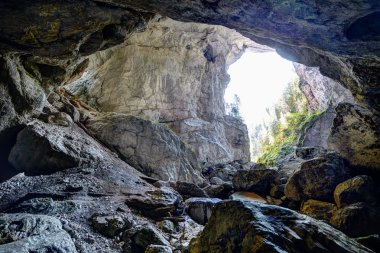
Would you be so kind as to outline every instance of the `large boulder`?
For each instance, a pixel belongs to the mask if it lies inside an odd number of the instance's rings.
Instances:
[[[208,197],[208,195],[205,190],[201,188],[197,185],[193,183],[177,181],[171,185],[177,192],[181,194],[184,199],[187,199],[193,197]]]
[[[333,193],[337,185],[349,178],[349,173],[347,168],[344,163],[343,159],[337,154],[333,152],[326,153],[326,155],[305,161],[301,164],[300,169],[291,176],[285,186],[285,195],[289,200],[298,201],[308,199],[313,199],[323,201],[333,201]]]
[[[217,185],[214,185],[212,184],[203,189],[206,191],[207,195],[211,197],[212,198],[216,198],[225,199],[229,198],[230,194],[232,193],[234,189],[232,184],[230,183],[225,182]]]
[[[130,230],[132,231],[127,231],[124,236],[124,240],[126,241],[124,252],[129,253],[143,253],[147,251],[150,252],[148,249],[150,245],[159,245],[168,247],[170,244],[162,234],[161,232],[151,225],[147,224],[143,226],[138,226]],[[152,252],[157,252],[156,250]]]
[[[193,220],[199,224],[203,225],[207,223],[212,213],[212,209],[215,205],[217,203],[221,201],[220,199],[214,198],[190,198],[185,201],[185,209],[188,214]]]
[[[341,156],[349,161],[351,165],[356,166],[368,167],[376,169],[380,169],[380,148],[378,144],[380,141],[380,129],[375,116],[367,109],[358,105],[354,105],[349,103],[339,104],[336,110],[336,114],[328,141],[328,147],[336,151],[341,154]]]
[[[271,186],[274,182],[277,176],[277,171],[272,169],[251,169],[249,170],[238,170],[235,174],[233,178],[233,184],[234,188],[238,191],[250,191],[265,195],[269,193]]]
[[[257,202],[224,201],[219,203],[214,207],[212,215],[200,236],[192,241],[189,249],[190,253],[201,253],[205,252],[212,253],[223,252],[227,253],[240,252],[287,252],[292,253],[315,252],[373,252],[327,224],[297,213],[291,210],[271,205],[262,204]]]
[[[105,236],[112,238],[116,236],[124,230],[131,228],[131,227],[133,223],[132,222],[121,215],[106,215],[108,216],[100,215],[94,215],[91,219],[91,224],[96,231]]]
[[[373,179],[369,176],[364,175],[360,175],[355,177],[341,183],[335,188],[334,195],[334,199],[338,207],[346,206],[354,203],[361,202],[365,202],[369,204],[374,204],[376,201],[376,193],[374,184]]]
[[[300,210],[300,212],[314,218],[319,220],[323,220],[329,222],[332,216],[334,211],[337,209],[335,205],[331,203],[315,200],[311,199],[302,203]]]
[[[17,171],[31,175],[51,173],[65,169],[78,166],[84,163],[94,163],[103,160],[106,156],[104,149],[93,139],[84,133],[84,131],[75,125],[68,127],[63,127],[45,123],[38,121],[34,121],[18,133],[17,140],[10,152],[8,160]]]
[[[56,253],[73,253],[77,252],[73,242],[68,233],[62,229],[62,225],[60,221],[53,217],[42,215],[36,215],[16,213],[14,214],[0,214],[0,252],[9,253],[49,252]]]
[[[330,220],[331,224],[351,237],[356,237],[365,236],[373,234],[380,233],[380,216],[378,212],[378,207],[372,207],[362,202],[358,202],[340,209],[336,210]]]
[[[161,219],[165,217],[169,217],[181,212],[182,208],[182,197],[175,191],[171,188],[164,187],[151,191],[147,191],[144,195],[138,194],[129,195],[125,203],[130,207],[143,214],[143,215],[153,219]]]
[[[106,114],[90,120],[86,124],[87,128],[103,143],[113,150],[120,154],[121,158],[131,165],[145,174],[156,179],[176,181],[201,182],[200,169],[196,158],[194,152],[171,131],[163,125],[152,123],[154,122],[123,114]]]
[[[376,169],[380,168],[380,163],[378,158],[380,155],[380,149],[377,144],[380,142],[380,133],[377,121],[376,115],[367,109],[359,105],[351,103],[340,103],[335,108],[331,107],[315,119],[312,124],[305,132],[302,137],[302,145],[310,145],[323,147],[337,152],[353,166],[364,168]]]

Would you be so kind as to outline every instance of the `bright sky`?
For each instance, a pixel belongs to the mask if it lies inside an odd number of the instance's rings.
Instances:
[[[229,103],[233,102],[234,93],[240,97],[240,113],[249,129],[257,124],[262,122],[266,115],[266,108],[272,107],[280,98],[286,85],[297,77],[292,62],[286,60],[274,52],[262,53],[245,52],[239,60],[230,66],[228,72],[231,78],[231,80],[226,90],[225,97],[225,101]]]

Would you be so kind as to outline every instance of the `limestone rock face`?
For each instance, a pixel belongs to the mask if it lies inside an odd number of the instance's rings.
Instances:
[[[350,91],[342,86],[339,82],[332,80],[332,79],[322,75],[317,67],[308,67],[304,65],[295,63],[294,66],[297,74],[300,78],[300,88],[302,92],[303,92],[307,99],[309,108],[314,111],[322,111],[326,110],[330,106],[334,107],[343,102],[349,102],[353,103],[354,99]]]
[[[78,166],[84,163],[96,162],[104,159],[105,154],[101,147],[96,141],[80,132],[84,131],[74,126],[67,128],[45,123],[39,121],[35,121],[22,130],[18,135],[16,143],[11,150],[8,160],[19,172],[24,172],[29,175],[35,175],[49,173]]]
[[[379,111],[378,86],[380,75],[378,22],[380,13],[380,7],[377,1],[371,0],[358,1],[350,0],[328,0],[322,4],[298,0],[290,2],[276,1],[253,2],[239,1],[209,1],[201,0],[180,2],[173,0],[158,1],[150,0],[137,1],[129,0],[109,0],[85,1],[80,3],[48,1],[34,1],[30,3],[24,0],[20,3],[1,3],[1,27],[3,39],[0,48],[2,52],[12,51],[33,52],[37,55],[74,55],[78,52],[92,52],[110,45],[120,43],[121,38],[140,28],[140,18],[149,13],[157,13],[178,20],[222,25],[239,31],[244,35],[262,44],[271,46],[288,59],[310,66],[319,66],[321,73],[341,82],[352,91],[355,97],[371,107],[375,111]],[[207,51],[208,59],[214,59],[213,54]],[[25,10],[20,11],[19,6],[26,6]]]
[[[185,181],[199,183],[201,182],[200,169],[195,156],[191,149],[172,132],[162,125],[157,124],[133,116],[129,116],[122,114],[107,114],[91,120],[86,123],[89,130],[103,143],[120,154],[121,158],[131,165],[145,174],[156,179],[178,181]]]
[[[328,139],[328,147],[338,152],[354,166],[360,166],[378,169],[380,168],[380,148],[378,144],[380,143],[380,129],[373,114],[368,110],[360,106],[345,103],[340,105],[335,109],[337,114],[334,120],[330,135]]]
[[[329,0],[321,4],[298,0],[290,2],[285,2],[280,0],[259,2],[233,1],[205,1],[201,0],[179,3],[173,0],[160,1],[146,0],[137,2],[130,0],[107,0],[108,3],[120,4],[141,10],[157,12],[177,20],[207,23],[223,25],[238,31],[257,42],[276,48],[277,52],[289,59],[310,66],[319,66],[321,73],[341,82],[353,92],[354,96],[369,105],[375,110],[379,111],[380,107],[378,96],[378,84],[380,80],[380,63],[378,59],[379,47],[379,39],[378,23],[380,12],[378,2],[371,0],[360,1]]]
[[[151,22],[145,32],[136,34],[126,41],[126,45],[98,53],[89,58],[89,66],[83,76],[66,86],[67,91],[80,97],[91,105],[105,112],[120,112],[158,122],[166,123],[172,129],[186,142],[193,147],[201,160],[207,159],[211,162],[229,162],[234,160],[249,161],[249,144],[247,128],[244,124],[225,115],[224,91],[229,80],[226,68],[239,57],[246,48],[254,48],[260,51],[267,51],[271,49],[252,42],[234,31],[223,27],[188,23],[180,23],[167,18],[162,18]]]
[[[73,242],[68,233],[62,229],[62,223],[56,218],[44,215],[19,214],[15,214],[0,214],[0,232],[1,236],[0,243],[0,252],[13,253],[44,252],[50,252],[73,253],[77,252]]]
[[[314,199],[324,201],[328,201],[333,199],[333,192],[338,184],[349,178],[349,172],[345,166],[342,158],[335,153],[331,152],[322,157],[319,157],[303,162],[299,170],[297,171],[290,177],[285,186],[285,196],[291,200],[298,201],[308,199]]]
[[[47,101],[45,93],[38,80],[31,77],[24,67],[19,57],[12,54],[5,55],[0,55],[0,141],[1,145],[0,150],[0,182],[10,177],[16,173],[12,166],[8,161],[8,155],[16,139],[17,134],[23,127],[29,117],[35,117],[39,115]]]
[[[323,222],[318,221],[285,208],[253,202],[229,201],[225,201],[217,204],[214,208],[210,219],[200,236],[192,241],[190,247],[190,253],[202,253],[207,252],[211,253],[222,252],[230,253],[235,252],[290,252],[294,253],[309,252],[373,252]]]
[[[38,115],[42,110],[46,102],[46,96],[44,91],[37,80],[31,77],[31,76],[25,69],[21,62],[20,58],[12,55],[8,55],[4,56],[0,56],[0,86],[6,87],[12,99],[12,103],[16,112],[22,116]]]
[[[380,162],[379,158],[380,152],[378,145],[380,138],[379,130],[375,115],[365,108],[357,104],[345,103],[341,103],[334,109],[329,109],[313,122],[312,126],[308,129],[303,137],[303,145],[320,146],[337,152],[351,164],[351,165],[376,169],[380,168]]]

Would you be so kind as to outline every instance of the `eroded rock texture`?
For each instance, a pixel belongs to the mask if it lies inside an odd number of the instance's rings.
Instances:
[[[0,249],[1,252],[12,253],[43,252],[49,251],[67,253],[75,253],[77,252],[74,244],[69,234],[62,228],[62,224],[58,219],[44,215],[18,214],[0,214],[0,230],[1,234]]]
[[[247,47],[254,48],[261,51],[269,50],[268,48],[255,44],[232,30],[217,26],[200,25],[192,23],[186,24],[174,21],[167,18],[161,18],[150,23],[145,32],[134,35],[127,41],[125,46],[102,52],[90,57],[90,65],[83,77],[68,85],[67,89],[70,93],[80,96],[92,105],[102,111],[109,112],[120,112],[150,120],[165,123],[171,128],[187,143],[194,148],[198,157],[204,161],[207,157],[210,162],[227,162],[235,160],[249,161],[249,142],[247,134],[247,128],[239,121],[225,115],[224,100],[224,91],[229,80],[227,72],[227,67],[240,56]]]
[[[205,228],[199,237],[191,242],[190,253],[221,252],[295,252],[299,253],[304,252],[371,252],[371,251],[323,222],[318,221],[284,208],[263,204],[256,202],[227,201],[216,204],[209,221]]]
[[[354,99],[350,91],[342,86],[340,83],[335,81],[330,78],[323,76],[320,72],[317,67],[308,67],[304,65],[300,64],[294,64],[295,69],[297,74],[300,78],[300,89],[303,93],[307,99],[308,105],[310,110],[315,111],[322,111],[326,110],[330,107],[336,107],[339,103],[348,102],[353,103]]]
[[[189,146],[184,143],[172,132],[163,125],[156,124],[146,120],[122,114],[108,114],[94,119],[87,122],[87,127],[100,141],[119,153],[123,160],[124,160],[148,176],[158,179],[168,181],[182,181],[198,183],[202,183],[200,168],[197,158]]]
[[[302,138],[303,142],[302,145],[309,146],[318,146],[334,150],[340,154],[354,166],[371,168],[377,171],[380,167],[379,150],[380,135],[376,116],[369,110],[359,105],[348,103],[341,103],[335,108],[330,108],[316,119],[306,131]]]

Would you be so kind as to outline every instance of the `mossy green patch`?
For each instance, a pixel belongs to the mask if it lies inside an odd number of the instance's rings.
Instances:
[[[307,130],[307,129],[311,127],[316,118],[320,117],[323,112],[309,112],[307,106],[307,100],[300,90],[298,81],[290,83],[284,92],[281,100],[276,104],[275,109],[276,118],[271,122],[268,136],[261,141],[262,154],[258,157],[257,162],[263,163],[267,165],[273,166],[277,164],[280,157],[283,157],[293,152],[295,146],[303,143],[302,137]]]
[[[280,156],[290,154],[293,150],[295,145],[299,144],[303,140],[300,140],[302,133],[306,131],[313,121],[321,115],[321,112],[312,113],[306,112],[290,113],[286,118],[286,122],[282,124],[279,122],[277,122],[278,126],[275,126],[278,128],[277,132],[273,135],[274,141],[271,143],[266,143],[262,146],[263,154],[259,157],[257,161],[268,165],[272,166],[276,165]]]

